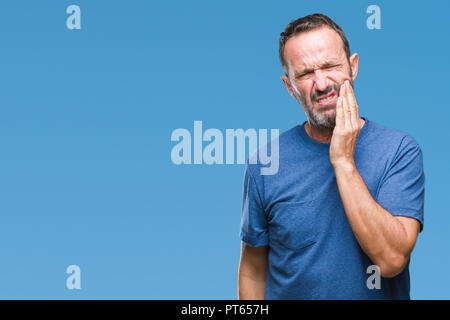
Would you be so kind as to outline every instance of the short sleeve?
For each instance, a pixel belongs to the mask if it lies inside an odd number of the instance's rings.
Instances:
[[[247,164],[245,168],[243,186],[243,196],[242,211],[240,229],[240,237],[243,242],[253,247],[268,246],[268,229],[266,217],[264,209],[263,199],[258,189],[258,186],[251,172],[252,166]]]
[[[420,231],[422,231],[424,222],[424,205],[425,177],[423,169],[423,156],[420,148],[416,141],[410,136],[405,136],[402,140],[394,158],[381,183],[378,194],[377,201],[382,207],[395,216],[402,216],[414,218],[420,222],[421,226]]]

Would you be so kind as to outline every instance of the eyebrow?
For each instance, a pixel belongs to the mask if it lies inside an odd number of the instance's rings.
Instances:
[[[306,68],[298,71],[295,71],[295,78],[297,78],[306,74],[311,73],[315,70],[311,68]],[[326,61],[319,66],[319,69],[325,68],[338,65],[341,63],[337,61],[329,60],[331,61]]]

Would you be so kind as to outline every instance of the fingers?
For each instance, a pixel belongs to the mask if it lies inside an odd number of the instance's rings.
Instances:
[[[347,127],[352,125],[351,123],[351,119],[350,108],[347,97],[347,89],[345,81],[341,86],[339,95],[341,99],[344,122],[343,120],[343,126]]]
[[[359,126],[359,115],[358,108],[354,94],[351,86],[349,80],[345,81],[346,91],[346,97],[349,104],[350,121],[351,123],[352,128],[357,129]]]
[[[342,96],[339,96],[337,101],[336,108],[336,122],[335,127],[344,127],[345,125],[344,113],[343,108],[342,100]]]

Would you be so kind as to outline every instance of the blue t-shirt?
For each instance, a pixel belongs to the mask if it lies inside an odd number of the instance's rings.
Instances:
[[[269,246],[266,299],[410,299],[409,263],[401,273],[393,278],[381,278],[381,289],[368,289],[367,281],[374,271],[368,273],[367,268],[374,264],[362,250],[353,233],[342,204],[337,185],[334,170],[329,158],[329,145],[310,139],[302,124],[295,127],[279,136],[279,171],[273,175],[260,175],[261,164],[246,164],[243,187],[243,207],[240,232],[241,240],[252,247]],[[424,219],[424,178],[422,153],[418,144],[411,136],[396,130],[390,129],[364,118],[366,122],[360,132],[354,155],[356,166],[375,201],[393,215],[410,217],[419,220],[422,230]]]

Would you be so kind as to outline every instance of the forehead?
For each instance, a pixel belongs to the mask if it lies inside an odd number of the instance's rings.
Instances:
[[[325,61],[331,60],[335,61],[337,60],[341,61],[347,59],[342,40],[337,32],[328,27],[322,27],[313,30],[298,34],[290,38],[286,43],[284,52],[287,62],[296,69],[301,68],[311,67],[315,64],[319,65]]]

